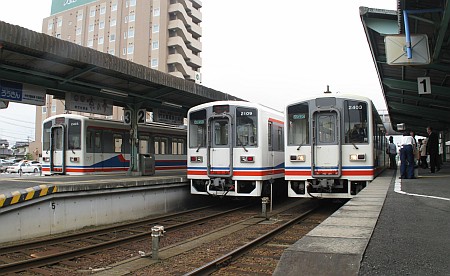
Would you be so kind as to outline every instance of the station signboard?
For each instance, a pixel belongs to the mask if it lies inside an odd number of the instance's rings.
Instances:
[[[9,101],[27,104],[41,106],[45,105],[45,101],[46,95],[45,89],[41,87],[27,84],[8,81],[4,80],[0,80],[0,100]]]
[[[82,112],[99,114],[109,116],[113,115],[113,101],[108,99],[103,98],[89,95],[74,93],[67,92],[66,94],[65,101],[66,109],[69,110]]]

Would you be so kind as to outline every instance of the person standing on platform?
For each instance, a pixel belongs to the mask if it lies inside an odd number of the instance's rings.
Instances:
[[[433,133],[432,127],[427,127],[427,132],[429,136],[428,138],[427,145],[427,152],[429,156],[430,154],[430,172],[433,173],[437,172],[440,170],[439,151],[439,143],[438,136],[434,131]]]
[[[414,138],[411,136],[409,132],[405,132],[403,136],[401,141],[400,158],[401,162],[400,171],[401,175],[400,178],[405,179],[414,179],[414,158],[413,147],[415,144]]]
[[[427,145],[427,139],[423,139],[419,149],[421,157],[420,162],[421,160],[421,164],[420,164],[423,169],[427,169],[428,168],[427,157],[427,149],[426,151]]]
[[[389,139],[388,152],[390,161],[390,165],[389,168],[392,169],[397,169],[396,154],[397,156],[397,147],[394,143],[393,140],[393,136],[390,136]]]

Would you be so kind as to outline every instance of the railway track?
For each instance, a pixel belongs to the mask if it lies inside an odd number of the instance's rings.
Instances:
[[[226,209],[219,207],[214,207],[210,206],[173,214],[105,228],[53,238],[43,239],[32,242],[1,247],[0,250],[0,273],[9,273],[26,271],[38,274],[55,274],[67,272],[65,267],[73,267],[74,263],[78,263],[77,267],[80,267],[79,262],[84,258],[94,260],[102,257],[96,258],[94,254],[110,249],[119,247],[136,249],[134,244],[138,243],[143,240],[151,240],[151,227],[157,224],[164,225],[166,230],[171,231],[196,224],[200,224],[211,219],[227,215],[249,207],[250,206],[246,205]],[[151,245],[148,241],[146,246],[141,246],[142,252],[146,252]],[[90,263],[85,265],[88,266],[86,270],[92,267]]]
[[[325,201],[297,200],[295,204],[273,211],[269,220],[261,217],[253,217],[222,229],[217,230],[209,235],[199,236],[196,246],[192,246],[190,250],[181,251],[175,254],[164,254],[159,262],[148,263],[147,267],[134,270],[130,274],[124,273],[116,273],[120,275],[208,275],[212,273],[219,275],[272,275],[284,249],[291,245],[319,224],[343,204],[324,204]],[[190,245],[184,244],[178,247],[190,247]]]

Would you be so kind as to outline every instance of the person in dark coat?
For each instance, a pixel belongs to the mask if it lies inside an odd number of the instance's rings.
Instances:
[[[440,170],[439,151],[439,142],[437,133],[433,132],[432,127],[427,127],[427,132],[429,136],[427,142],[427,153],[430,157],[430,173],[434,173]]]

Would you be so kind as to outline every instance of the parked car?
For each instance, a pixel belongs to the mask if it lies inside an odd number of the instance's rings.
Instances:
[[[40,171],[40,167],[31,163],[31,162],[24,161],[20,161],[20,162],[14,164],[7,167],[7,172],[12,173],[36,173]]]
[[[6,171],[7,167],[13,164],[14,163],[7,161],[9,160],[0,159],[0,173],[2,173]]]

